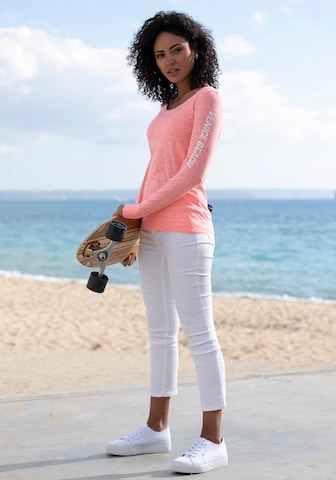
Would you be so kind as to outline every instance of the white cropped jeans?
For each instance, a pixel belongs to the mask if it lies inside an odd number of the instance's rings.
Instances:
[[[218,410],[225,407],[225,371],[224,362],[214,326],[212,301],[211,274],[214,246],[214,236],[210,234],[190,234],[167,232],[142,231],[139,262],[142,292],[146,309],[149,335],[151,360],[151,397],[169,397],[177,394],[179,320],[182,325],[186,339],[195,363],[199,387],[202,411]]]

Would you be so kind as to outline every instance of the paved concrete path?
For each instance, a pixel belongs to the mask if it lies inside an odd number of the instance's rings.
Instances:
[[[105,456],[105,441],[119,437],[143,423],[146,417],[148,404],[148,386],[111,388],[93,392],[79,392],[29,397],[3,397],[0,402],[0,480],[117,480],[168,479],[185,476],[170,472],[170,459],[188,448],[199,434],[200,423],[199,400],[197,386],[193,383],[180,384],[179,395],[172,401],[171,424],[173,444],[172,454],[158,454],[125,458]],[[229,452],[229,465],[223,469],[199,475],[198,479],[252,480],[336,480],[336,368],[328,370],[292,372],[228,381],[228,407],[224,416],[223,429]]]

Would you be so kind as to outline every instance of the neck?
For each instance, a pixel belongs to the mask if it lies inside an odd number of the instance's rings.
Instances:
[[[191,89],[187,89],[189,90],[178,91],[177,97],[180,98],[182,98],[191,91]]]
[[[191,91],[191,82],[189,81],[185,82],[181,83],[183,84],[176,84],[177,92],[177,97],[180,98],[187,94]]]

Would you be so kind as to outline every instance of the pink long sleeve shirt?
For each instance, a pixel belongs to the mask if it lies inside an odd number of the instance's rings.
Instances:
[[[168,110],[166,105],[162,106],[159,113],[149,125],[147,133],[151,157],[145,173],[136,204],[126,204],[123,208],[123,215],[127,218],[142,218],[141,228],[145,230],[188,233],[213,233],[213,228],[211,215],[207,207],[207,198],[203,184],[221,134],[223,125],[223,106],[219,92],[211,87],[203,87],[183,103],[173,109]]]

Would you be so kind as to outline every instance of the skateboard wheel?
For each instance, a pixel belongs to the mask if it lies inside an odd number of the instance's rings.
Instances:
[[[108,281],[108,277],[104,274],[100,277],[98,272],[91,272],[89,279],[87,283],[87,288],[97,293],[103,293],[105,289],[106,285]]]
[[[121,242],[124,238],[127,228],[127,226],[123,223],[115,220],[110,222],[106,231],[105,236],[109,239],[116,242]]]

